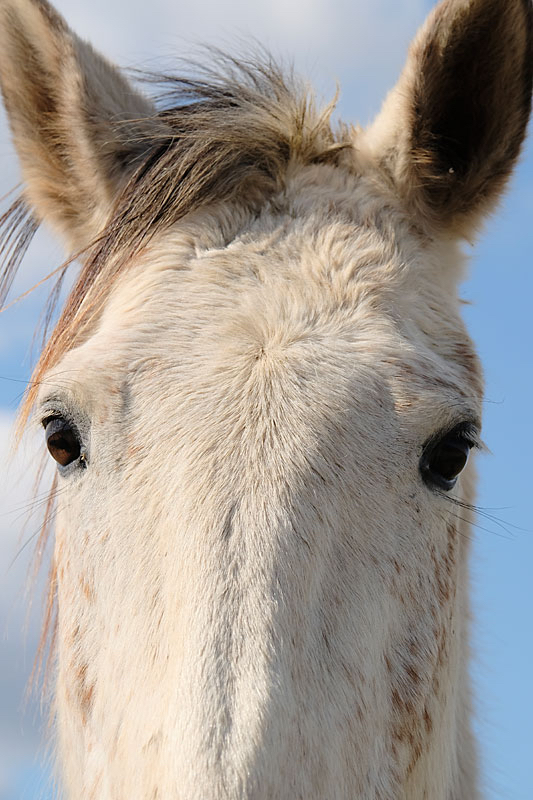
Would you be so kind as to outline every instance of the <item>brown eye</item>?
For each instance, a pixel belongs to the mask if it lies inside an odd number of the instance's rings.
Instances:
[[[81,454],[81,445],[78,434],[68,421],[62,417],[53,417],[46,419],[43,423],[47,447],[51,455],[58,464],[64,467],[79,459]]]
[[[428,486],[448,491],[454,487],[460,474],[466,465],[470,451],[475,444],[475,436],[470,425],[460,425],[442,437],[432,441],[426,445],[420,463],[420,470],[423,478]]]

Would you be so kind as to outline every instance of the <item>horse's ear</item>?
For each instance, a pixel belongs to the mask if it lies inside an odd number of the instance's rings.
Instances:
[[[396,87],[387,98],[382,110],[373,124],[363,135],[362,145],[388,174],[410,211],[431,227],[467,237],[497,200],[518,156],[530,114],[533,65],[533,16],[531,0],[444,0],[433,11],[412,45],[406,66]]]
[[[26,196],[37,217],[49,221],[65,238],[72,249],[83,248],[97,235],[107,218],[114,196],[135,167],[143,150],[143,131],[154,112],[151,103],[136,92],[116,69],[70,31],[65,22],[45,0],[0,0],[0,82],[15,144],[18,152],[26,185]]]

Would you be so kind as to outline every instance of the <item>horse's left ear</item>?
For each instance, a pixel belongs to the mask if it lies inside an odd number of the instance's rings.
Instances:
[[[413,43],[405,69],[397,85],[387,98],[382,110],[373,124],[362,136],[362,146],[394,182],[395,190],[419,220],[432,229],[468,236],[498,199],[520,151],[530,113],[533,67],[533,14],[531,0],[444,0],[433,11]]]
[[[46,0],[0,0],[0,83],[26,186],[25,195],[36,216],[49,222],[66,240],[70,250],[83,249],[98,235],[105,223],[116,195],[138,165],[146,150],[144,134],[155,112],[150,101],[137,92],[117,69],[71,31],[64,20]]]

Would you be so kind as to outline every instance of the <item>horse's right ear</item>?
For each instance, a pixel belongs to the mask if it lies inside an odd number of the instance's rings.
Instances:
[[[394,183],[394,188],[409,209],[426,227],[468,237],[498,199],[519,153],[530,113],[533,66],[533,16],[531,0],[443,0],[431,14],[412,45],[407,63],[397,86],[390,94],[375,122],[362,136],[361,145]]]
[[[45,219],[63,235],[72,251],[83,248],[97,235],[105,223],[114,197],[135,168],[143,152],[143,131],[154,111],[150,102],[135,91],[118,71],[71,31],[65,22],[45,0],[0,0],[0,83],[26,186],[26,197],[38,218]]]

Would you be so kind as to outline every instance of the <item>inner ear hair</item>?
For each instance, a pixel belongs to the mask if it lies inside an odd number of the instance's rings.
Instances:
[[[388,97],[378,118],[365,135],[365,145],[393,180],[397,190],[418,217],[433,228],[453,229],[460,235],[467,235],[494,206],[511,172],[523,142],[530,113],[533,70],[532,0],[443,0],[429,17],[413,43],[406,66],[398,84]]]
[[[477,0],[469,3],[446,2],[435,12],[433,33],[418,45],[418,68],[412,99],[412,166],[415,179],[422,189],[426,206],[440,217],[467,213],[469,208],[489,205],[500,192],[520,150],[530,113],[533,60],[531,0]]]

